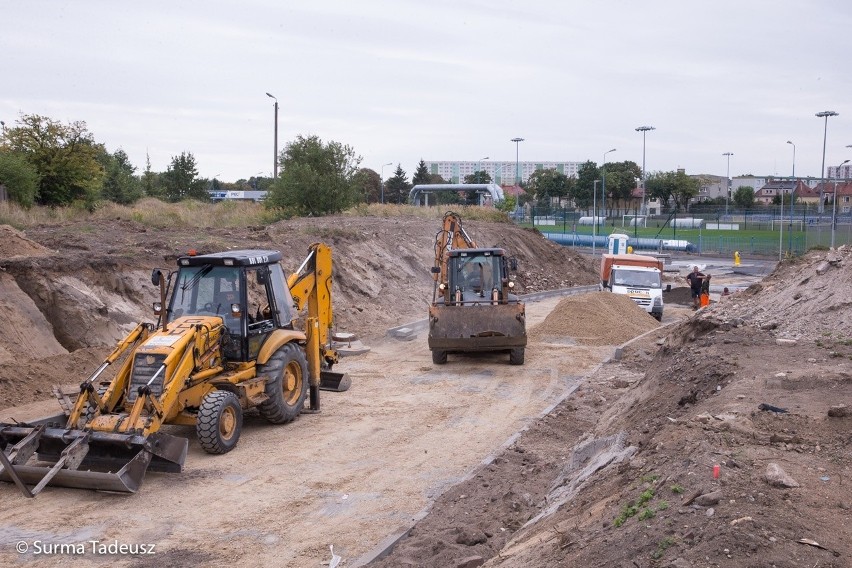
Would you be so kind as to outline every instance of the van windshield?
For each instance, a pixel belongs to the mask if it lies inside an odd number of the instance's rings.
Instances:
[[[661,288],[661,278],[660,274],[656,272],[652,272],[623,269],[612,270],[612,284],[624,286],[648,288]]]

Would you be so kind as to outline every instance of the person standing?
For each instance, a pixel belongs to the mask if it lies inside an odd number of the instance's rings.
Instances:
[[[709,306],[710,300],[710,285],[711,275],[707,274],[704,278],[702,282],[701,288],[700,301],[700,307],[705,307]]]
[[[705,276],[699,269],[696,264],[686,278],[690,286],[691,292],[691,297],[693,301],[693,309],[696,310],[700,307],[700,297],[703,280]]]

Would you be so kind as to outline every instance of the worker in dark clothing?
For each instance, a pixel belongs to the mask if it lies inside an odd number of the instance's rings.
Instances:
[[[686,278],[690,286],[691,292],[691,297],[693,301],[693,309],[697,310],[700,305],[700,298],[702,285],[705,275],[699,270],[698,266],[694,266],[692,271]]]

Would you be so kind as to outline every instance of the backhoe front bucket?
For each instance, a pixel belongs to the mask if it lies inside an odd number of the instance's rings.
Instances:
[[[33,426],[25,424],[8,425],[0,423],[0,481],[14,482],[28,498],[36,495],[47,485],[115,492],[134,493],[140,486],[147,470],[179,472],[185,460],[188,440],[159,432],[146,436],[132,435],[50,427],[43,424]],[[31,490],[26,485],[34,486]]]
[[[320,372],[320,383],[319,387],[321,390],[337,392],[345,392],[351,387],[351,379],[342,373],[325,370]]]

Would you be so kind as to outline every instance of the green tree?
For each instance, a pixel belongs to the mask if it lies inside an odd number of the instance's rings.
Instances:
[[[85,122],[77,121],[64,124],[44,116],[22,114],[14,127],[5,129],[5,140],[10,150],[26,158],[35,168],[39,176],[39,188],[35,199],[37,203],[50,206],[65,205],[77,200],[94,203],[102,183],[104,171],[98,159],[99,155],[104,152],[102,145],[96,143],[87,129]]]
[[[355,181],[355,175],[361,160],[350,146],[333,141],[325,143],[317,136],[313,135],[307,137],[299,136],[287,145],[281,153],[279,161],[281,173],[271,186],[265,202],[268,207],[280,207],[289,209],[301,215],[322,215],[339,212],[348,208],[360,199],[361,193]]]
[[[141,188],[144,195],[150,197],[164,199],[165,189],[160,174],[153,171],[151,167],[150,157],[146,152],[146,167],[141,178]]]
[[[27,161],[25,157],[17,153],[9,152],[0,152],[0,184],[5,186],[11,201],[23,207],[28,208],[34,204],[39,185],[39,177],[35,167]]]
[[[579,167],[577,180],[569,190],[569,196],[574,202],[576,206],[581,209],[588,209],[592,206],[594,199],[594,181],[599,179],[599,171],[595,162],[587,161]]]
[[[647,176],[645,186],[649,195],[666,203],[673,202],[676,210],[686,207],[690,199],[694,198],[698,194],[700,186],[700,180],[686,175],[683,171],[672,171],[668,172],[655,172]]]
[[[606,163],[606,205],[609,211],[630,199],[633,191],[637,185],[637,180],[641,178],[641,169],[634,161],[625,161],[621,162]]]
[[[503,200],[502,200],[496,204],[496,208],[501,211],[508,213],[513,212],[517,208],[518,202],[516,197],[512,195],[506,195]]]
[[[165,196],[169,201],[176,202],[186,199],[193,199],[201,201],[209,201],[209,195],[206,190],[206,181],[198,177],[195,159],[191,152],[183,152],[178,156],[173,156],[171,162],[163,176]]]
[[[384,194],[384,203],[390,203],[403,204],[407,202],[409,192],[412,186],[407,180],[407,174],[399,164],[393,175],[385,181]]]
[[[488,184],[493,183],[491,176],[486,171],[482,170],[476,170],[473,174],[469,174],[464,177],[463,182],[465,184]]]
[[[381,181],[379,173],[369,168],[361,168],[356,173],[353,179],[353,182],[357,188],[358,197],[357,202],[374,203],[379,202],[380,198]]]
[[[113,154],[104,153],[101,157],[101,162],[106,173],[103,182],[103,186],[101,190],[101,197],[121,204],[131,204],[140,198],[142,194],[142,187],[140,181],[134,175],[136,168],[131,164],[127,155],[123,150],[119,149]]]
[[[739,186],[733,196],[733,201],[736,206],[741,209],[749,209],[754,207],[755,203],[755,193],[754,188],[747,186]]]
[[[526,191],[533,195],[539,206],[546,207],[552,205],[555,198],[559,200],[569,196],[576,181],[559,172],[555,169],[541,169],[534,172],[530,176],[527,182]]]
[[[432,176],[429,172],[425,162],[423,159],[421,159],[414,174],[412,178],[412,185],[426,184],[435,183],[431,180]]]

